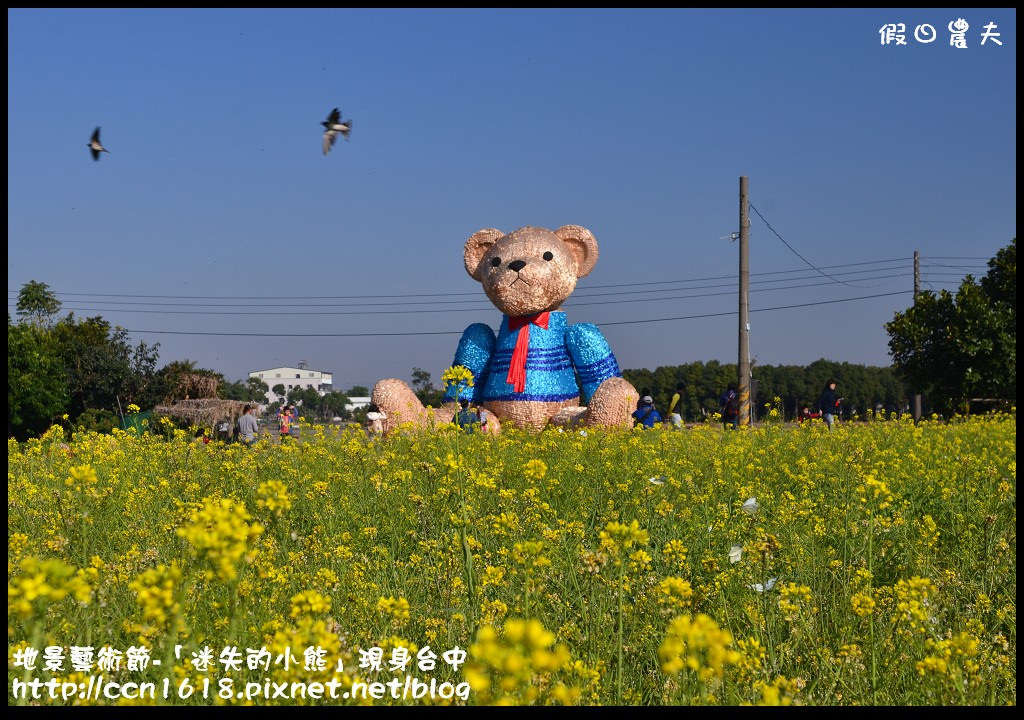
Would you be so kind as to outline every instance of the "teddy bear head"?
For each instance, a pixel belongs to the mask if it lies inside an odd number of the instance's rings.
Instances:
[[[592,233],[581,226],[565,225],[554,231],[537,227],[525,227],[507,234],[492,227],[478,231],[467,240],[464,250],[464,264],[469,275],[481,283],[486,294],[495,306],[505,314],[514,317],[556,310],[574,290],[577,279],[589,275],[598,258],[598,245]]]

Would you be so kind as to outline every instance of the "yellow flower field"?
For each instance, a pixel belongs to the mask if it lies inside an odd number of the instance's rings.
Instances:
[[[685,430],[464,433],[454,425],[372,439],[361,432],[304,427],[301,443],[247,446],[196,442],[191,434],[73,434],[56,426],[42,439],[8,445],[8,586],[9,704],[624,704],[988,705],[1016,703],[1016,434],[1012,415],[944,423],[887,421],[838,425],[830,434],[820,422],[725,432],[717,423]]]

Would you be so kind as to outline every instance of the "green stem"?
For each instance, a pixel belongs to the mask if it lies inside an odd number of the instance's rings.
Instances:
[[[621,706],[622,702],[623,651],[623,580],[625,563],[620,561],[620,566],[618,588],[618,623],[617,646],[617,669],[616,692],[616,704]]]
[[[238,606],[238,586],[239,582],[237,579],[231,585],[230,591],[229,612],[229,639],[234,642],[237,634]]]
[[[28,648],[37,649],[39,646],[43,628],[43,623],[40,618],[33,623]],[[32,673],[32,669],[26,665],[22,678],[23,683],[27,683]],[[28,690],[18,699],[18,706],[26,706],[28,702]]]
[[[871,704],[876,706],[876,660],[874,612],[871,612],[869,620],[869,625],[871,652]],[[868,588],[869,598],[872,594],[873,578],[873,514],[872,511],[869,527],[868,550],[868,569],[869,575]]]
[[[524,606],[522,610],[523,617],[526,618],[530,617],[530,586],[531,584],[528,570],[526,570],[526,575],[524,579]]]
[[[470,616],[474,629],[478,621],[478,611],[476,598],[475,575],[474,561],[467,537],[468,516],[466,510],[465,487],[463,472],[461,466],[461,453],[460,449],[462,428],[455,435],[455,456],[460,466],[456,471],[458,476],[461,517],[460,538],[463,546],[464,566],[467,582],[468,601],[470,610]],[[455,392],[455,412],[458,412],[459,402],[459,390]]]
[[[588,635],[587,639],[588,643],[588,660],[593,661],[594,655],[595,630],[594,623],[596,615],[594,600],[595,590],[595,575],[591,573],[590,580],[590,600],[588,618],[589,622]]]
[[[768,647],[769,661],[773,671],[777,671],[778,667],[777,659],[775,655],[773,636],[771,630],[768,625],[768,617],[767,610],[768,602],[767,593],[768,574],[767,553],[762,551],[761,556],[761,575],[762,591],[759,595],[759,598],[765,637]]]

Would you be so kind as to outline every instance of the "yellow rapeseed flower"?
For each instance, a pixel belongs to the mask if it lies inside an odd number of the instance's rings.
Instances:
[[[402,625],[408,621],[410,617],[410,606],[408,602],[404,597],[400,597],[396,600],[392,595],[386,598],[380,597],[377,604],[377,611],[382,615],[388,618],[397,626]]]
[[[874,599],[867,593],[855,593],[851,598],[851,604],[854,612],[859,616],[863,617],[871,614],[876,606]]]
[[[524,467],[524,475],[528,478],[539,480],[544,478],[547,472],[547,466],[542,460],[536,459],[530,459]]]
[[[84,579],[84,575],[73,567],[56,558],[41,560],[33,555],[22,559],[18,566],[20,572],[10,579],[8,585],[8,603],[9,613],[14,613],[26,619],[38,614],[42,615],[50,604],[58,602],[70,594],[82,604],[90,602],[91,589]]]
[[[292,498],[289,494],[287,488],[283,482],[275,480],[270,480],[260,484],[257,489],[257,505],[262,508],[264,507],[279,516],[290,509],[292,506]]]
[[[307,590],[294,595],[291,599],[291,617],[296,618],[302,616],[313,614],[325,614],[331,610],[331,600],[330,596],[325,596],[315,591]]]
[[[734,664],[739,660],[739,653],[732,649],[732,634],[727,630],[720,628],[714,619],[704,614],[699,614],[695,617],[685,615],[675,618],[669,626],[659,650],[662,671],[669,675],[675,675],[686,669],[694,671],[701,680],[706,681],[722,677],[726,666]]]
[[[689,606],[693,596],[693,590],[689,582],[679,577],[667,577],[658,584],[655,589],[655,596],[659,605],[671,609],[681,609]]]
[[[640,528],[637,520],[633,520],[629,525],[613,521],[608,523],[600,533],[600,537],[602,541],[602,546],[607,546],[609,550],[617,554],[622,549],[627,549],[636,544],[646,545],[649,541],[649,536],[647,531]]]
[[[136,602],[141,607],[143,625],[138,627],[141,642],[145,644],[157,636],[170,630],[174,619],[178,618],[176,631],[182,627],[180,615],[181,605],[177,598],[177,592],[182,582],[183,574],[176,561],[168,565],[161,564],[142,573],[127,586],[136,593]]]
[[[482,625],[477,634],[476,641],[470,646],[470,658],[464,666],[464,676],[482,704],[514,705],[535,703],[541,701],[573,704],[579,696],[579,691],[553,679],[554,675],[570,665],[571,657],[566,646],[562,644],[555,645],[555,636],[538,620],[508,619],[504,625],[504,632],[501,636],[491,624]]]
[[[190,523],[179,528],[176,533],[188,541],[195,556],[207,562],[213,569],[207,571],[207,577],[211,579],[215,575],[222,580],[234,581],[238,574],[237,564],[245,559],[247,546],[263,532],[263,526],[257,523],[249,524],[250,517],[243,504],[226,499],[207,498],[201,509],[193,513]]]

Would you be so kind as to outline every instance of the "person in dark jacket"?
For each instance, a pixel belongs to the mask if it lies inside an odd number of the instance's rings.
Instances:
[[[460,408],[452,418],[452,422],[462,428],[466,432],[471,434],[474,430],[474,425],[480,422],[479,418],[470,405],[468,398],[461,398],[459,401]]]
[[[838,413],[838,407],[842,399],[837,397],[836,390],[837,382],[833,379],[829,379],[826,383],[824,388],[818,400],[816,409],[820,412],[822,418],[830,430],[832,429],[836,414]]]
[[[649,395],[642,397],[638,409],[632,414],[634,419],[634,426],[641,425],[648,429],[653,428],[656,423],[660,423],[662,419],[659,413],[654,406],[653,400]]]
[[[725,429],[738,429],[739,419],[739,397],[734,383],[730,383],[719,399],[723,424]]]

